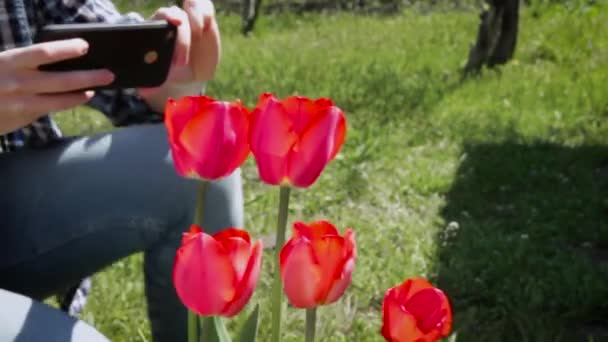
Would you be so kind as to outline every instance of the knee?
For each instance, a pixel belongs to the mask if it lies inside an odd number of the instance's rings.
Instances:
[[[166,132],[163,127],[153,126],[148,128],[146,133],[148,144],[147,148],[157,152],[155,156],[164,155],[164,161],[163,170],[156,170],[166,182],[165,193],[167,201],[173,208],[172,212],[177,214],[174,219],[180,221],[174,226],[180,233],[186,231],[193,221],[197,203],[197,195],[201,181],[182,177],[178,175],[175,169],[169,148]],[[243,198],[241,172],[238,168],[229,176],[216,181],[209,181],[205,188],[205,196],[203,218],[203,230],[209,233],[214,233],[229,227],[243,227]]]
[[[209,182],[206,188],[205,201],[205,206],[203,218],[203,229],[208,233],[212,234],[224,229],[232,227],[242,228],[244,223],[243,214],[243,199],[241,175],[240,169],[237,169],[234,173],[227,177],[215,182]]]
[[[233,174],[220,180],[214,181],[208,181],[204,189],[204,196],[202,220],[202,228],[206,233],[213,234],[230,227],[242,228],[244,223],[244,208],[241,175],[240,169],[237,169]],[[191,224],[195,222],[197,207],[202,204],[198,202],[201,181],[197,180],[181,178],[176,173],[176,186],[171,192],[178,197],[172,201],[178,214],[175,218],[178,222],[173,227],[178,230],[180,234],[188,229]]]

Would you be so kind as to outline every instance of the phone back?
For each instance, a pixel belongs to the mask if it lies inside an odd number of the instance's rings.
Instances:
[[[89,42],[89,49],[86,55],[78,58],[41,66],[40,70],[51,71],[65,71],[98,69],[103,68],[111,70],[115,76],[114,83],[98,89],[115,88],[156,87],[165,82],[171,65],[177,31],[175,26],[163,21],[156,21],[138,24],[123,24],[119,25],[105,24],[81,24],[53,25],[47,26],[40,31],[37,37],[37,42],[76,38],[81,38]]]

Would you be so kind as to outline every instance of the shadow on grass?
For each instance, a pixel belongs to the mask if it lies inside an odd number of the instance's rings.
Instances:
[[[446,205],[442,211],[447,227],[440,235],[438,283],[452,299],[455,315],[455,329],[458,341],[608,341],[608,195],[608,171],[605,160],[608,156],[608,146],[568,147],[550,144],[530,144],[504,143],[500,144],[467,144],[464,149],[465,155],[446,198]]]

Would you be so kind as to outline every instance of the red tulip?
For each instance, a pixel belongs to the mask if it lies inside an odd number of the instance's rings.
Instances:
[[[187,96],[178,100],[168,99],[165,110],[165,123],[167,128],[172,155],[177,172],[182,176],[212,180],[221,178],[229,175],[244,162],[249,153],[248,139],[249,131],[249,111],[238,101],[234,103],[218,101],[206,96]]]
[[[338,300],[343,294],[351,282],[353,270],[355,266],[356,248],[354,232],[349,228],[342,238],[331,223],[324,221],[318,221],[307,225],[300,222],[295,223],[293,236],[282,249],[280,255],[280,271],[285,293],[293,306],[301,308],[310,308],[325,304],[330,304]]]
[[[263,247],[261,241],[251,243],[249,234],[244,230],[232,228],[224,230],[212,236],[202,232],[198,226],[193,225],[188,233],[183,234],[182,245],[178,250],[175,258],[173,272],[173,281],[178,295],[184,305],[197,314],[206,316],[217,315],[231,317],[239,313],[252,296],[260,274]]]
[[[400,285],[392,288],[387,291],[383,304],[383,324],[381,332],[387,342],[429,342],[436,341],[450,334],[452,323],[452,312],[448,298],[441,290],[433,287],[427,280],[420,278],[410,278]]]
[[[293,96],[280,101],[268,92],[260,96],[258,106],[252,111],[250,139],[250,147],[256,159],[261,180],[272,185],[292,185],[298,187],[308,187],[314,183],[328,163],[335,158],[344,141],[346,133],[346,122],[344,114],[340,108],[336,107],[330,99],[321,98],[314,101],[305,97]]]

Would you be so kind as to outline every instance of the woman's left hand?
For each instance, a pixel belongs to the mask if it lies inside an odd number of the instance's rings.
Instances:
[[[221,44],[219,28],[215,19],[215,11],[213,3],[209,0],[184,0],[182,9],[176,6],[158,9],[152,17],[154,19],[165,19],[177,26],[178,30],[174,55],[167,81],[161,87],[155,88],[138,89],[139,94],[157,111],[163,111],[166,100],[170,97],[178,97],[186,95],[196,95],[203,89],[205,82],[213,79],[221,54]]]

